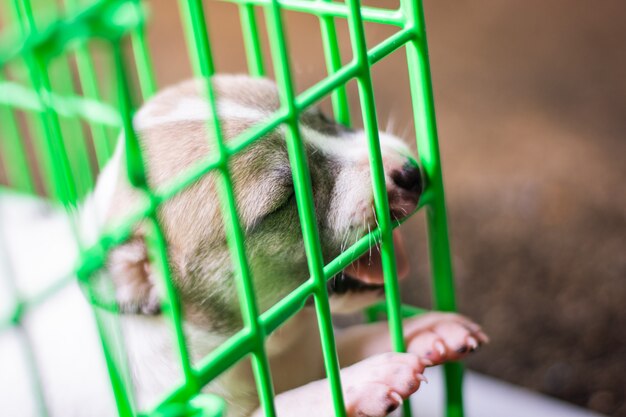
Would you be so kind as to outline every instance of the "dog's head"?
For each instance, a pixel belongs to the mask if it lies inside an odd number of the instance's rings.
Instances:
[[[306,280],[309,276],[286,144],[284,127],[279,127],[233,156],[228,165],[245,239],[245,247],[260,309],[265,309]],[[211,326],[228,328],[239,323],[239,309],[236,296],[233,261],[228,248],[217,190],[225,184],[219,173],[211,172],[160,207],[159,216],[168,244],[170,266],[188,318]],[[305,147],[311,175],[315,209],[324,259],[326,263],[376,226],[366,137],[363,132],[338,125],[314,107],[300,116],[300,131]],[[162,186],[210,155],[212,143],[207,137],[209,112],[202,81],[189,81],[164,90],[146,103],[136,115],[135,123],[147,163],[148,177],[152,186]],[[241,133],[267,119],[280,107],[275,83],[265,79],[220,75],[213,78],[221,129],[227,142]],[[139,227],[135,238],[112,252],[108,265],[118,288],[118,300],[124,310],[151,312],[158,306],[152,273]],[[421,175],[405,144],[389,134],[381,133],[381,148],[392,217],[403,218],[416,208],[422,185]],[[380,256],[373,250],[328,284],[334,306],[339,310],[352,309],[381,296],[382,280]],[[113,221],[126,213],[138,196],[122,178],[111,195],[116,203],[109,206],[108,219]],[[400,276],[406,274],[407,263],[398,234],[394,234]]]

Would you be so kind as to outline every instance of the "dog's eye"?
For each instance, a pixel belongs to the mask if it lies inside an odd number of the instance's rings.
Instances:
[[[319,118],[324,122],[327,123],[335,123],[334,121],[329,118],[326,114],[319,109],[318,108],[316,116]]]
[[[301,120],[307,126],[323,134],[331,136],[340,136],[347,133],[351,133],[352,129],[346,126],[339,124],[320,109],[319,108],[315,108],[306,113],[303,114]]]

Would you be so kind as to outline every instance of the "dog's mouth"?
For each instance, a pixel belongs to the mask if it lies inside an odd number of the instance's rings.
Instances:
[[[381,254],[378,247],[373,247],[370,251],[366,253],[350,265],[343,271],[328,281],[328,290],[329,294],[344,294],[350,292],[383,291],[384,283],[384,278]],[[403,240],[399,230],[394,230],[393,235],[397,272],[398,278],[403,279],[408,275],[409,269],[409,265]]]

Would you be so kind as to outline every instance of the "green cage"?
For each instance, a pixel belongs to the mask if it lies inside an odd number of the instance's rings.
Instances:
[[[172,381],[172,390],[153,410],[138,410],[134,403],[126,364],[115,341],[117,325],[101,314],[102,305],[93,308],[119,416],[221,416],[225,409],[221,399],[202,393],[202,387],[242,358],[250,356],[261,406],[267,416],[274,416],[273,387],[263,340],[314,297],[326,372],[330,383],[336,416],[345,416],[337,357],[325,282],[360,256],[374,243],[381,242],[386,301],[367,310],[370,320],[385,317],[389,322],[394,350],[403,351],[402,317],[420,313],[418,309],[401,305],[395,267],[392,230],[399,225],[390,218],[381,154],[370,67],[399,49],[406,51],[418,151],[427,183],[419,205],[426,211],[435,309],[454,312],[455,305],[445,205],[423,11],[421,0],[401,0],[398,9],[362,6],[358,0],[229,0],[239,11],[249,73],[255,77],[267,74],[256,12],[260,9],[265,17],[274,73],[280,93],[281,108],[270,120],[226,144],[215,119],[216,107],[210,78],[215,71],[203,0],[179,0],[194,75],[205,80],[213,120],[209,127],[214,135],[216,153],[163,189],[152,189],[147,185],[142,156],[131,121],[139,101],[132,97],[136,87],[144,101],[158,90],[144,29],[148,22],[145,6],[138,0],[110,0],[38,2],[36,8],[30,0],[6,0],[2,5],[4,27],[0,52],[0,160],[6,189],[43,196],[60,203],[70,212],[93,187],[96,173],[110,158],[116,137],[123,131],[126,137],[127,171],[133,186],[146,196],[147,203],[116,229],[103,234],[94,246],[80,246],[80,260],[75,276],[63,278],[33,298],[24,298],[17,291],[11,295],[13,306],[9,315],[0,318],[0,331],[21,327],[23,316],[72,280],[78,279],[93,303],[98,304],[98,271],[102,268],[109,250],[127,239],[134,225],[141,220],[151,225],[148,242],[153,262],[160,270],[165,290],[164,313],[170,317],[184,381]],[[167,246],[156,215],[159,205],[209,172],[217,172],[222,210],[245,327],[195,366],[189,358],[179,305],[167,265]],[[259,313],[244,249],[244,237],[237,213],[227,159],[278,126],[284,125],[310,279],[265,312]],[[298,113],[330,95],[335,118],[341,123],[350,124],[346,83],[356,81],[368,143],[378,227],[327,265],[322,260],[307,163],[298,128]],[[319,18],[328,75],[299,95],[295,92],[282,15],[284,11],[306,13]],[[447,417],[463,416],[460,363],[445,364]],[[393,35],[368,50],[365,40],[365,22],[395,26]],[[345,65],[341,62],[336,24],[341,18],[348,22],[353,59]],[[48,413],[36,366],[31,367],[34,401],[43,417]],[[111,63],[108,80],[103,81],[95,63],[93,43]],[[77,67],[77,79],[72,79],[70,60]],[[37,170],[30,168],[28,158],[34,158]],[[24,336],[24,350],[30,350],[28,338]],[[31,150],[26,144],[27,128]],[[403,415],[411,415],[407,405]]]

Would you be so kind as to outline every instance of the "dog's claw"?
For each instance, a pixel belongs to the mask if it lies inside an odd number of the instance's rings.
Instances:
[[[467,343],[471,351],[472,351],[476,350],[479,346],[479,344],[477,340],[473,337],[471,336],[467,338]]]
[[[445,355],[446,351],[444,344],[440,341],[439,340],[435,342],[434,345],[435,350],[439,353],[439,355],[443,357]]]
[[[426,358],[420,358],[421,362],[426,366],[432,366],[435,364],[432,361]],[[432,353],[433,352],[428,352],[427,355],[431,355]]]
[[[432,312],[409,320],[406,325],[408,330],[407,345],[409,352],[428,359],[435,365],[439,364],[447,360],[457,360],[476,350],[483,344],[488,342],[488,338],[478,325],[473,323],[463,316],[453,313],[446,313]]]
[[[396,401],[398,406],[403,403],[403,398],[397,392],[393,392],[393,390],[390,394],[391,397]]]

